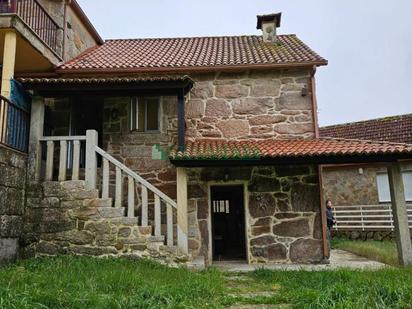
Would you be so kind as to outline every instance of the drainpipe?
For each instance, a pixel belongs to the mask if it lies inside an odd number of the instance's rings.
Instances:
[[[330,254],[330,250],[328,241],[327,236],[327,229],[326,208],[324,195],[323,184],[323,166],[318,164],[319,191],[320,193],[320,211],[322,227],[322,235],[323,251],[323,255],[324,261],[328,260]],[[314,128],[315,138],[319,138],[318,112],[316,93],[316,82],[315,78],[316,70],[316,66],[313,67],[311,74],[310,82],[312,103],[312,115]]]

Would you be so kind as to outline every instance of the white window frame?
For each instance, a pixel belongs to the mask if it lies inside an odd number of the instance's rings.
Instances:
[[[407,202],[411,202],[412,200],[412,170],[403,170],[402,173],[403,181],[404,185],[405,199]],[[407,175],[410,175],[410,180],[406,179]]]
[[[161,130],[161,112],[162,114],[161,107],[161,98],[156,96],[149,96],[145,97],[133,97],[131,98],[130,117],[130,130],[133,131],[141,133],[159,133]],[[148,105],[147,99],[156,99],[157,101],[158,119],[157,118],[158,126],[157,124],[158,129],[154,130],[148,130],[147,127],[147,103]],[[143,101],[145,105],[144,126],[143,131],[138,131],[139,125],[139,100],[143,100]]]
[[[386,203],[391,202],[391,199],[389,185],[389,181],[388,174],[385,172],[378,172],[376,175],[376,182],[378,194],[378,198],[380,203]],[[412,201],[412,179],[410,181],[406,179],[407,175],[411,174],[411,178],[412,176],[412,170],[402,170],[401,172],[404,185],[404,189],[405,199],[408,203]]]

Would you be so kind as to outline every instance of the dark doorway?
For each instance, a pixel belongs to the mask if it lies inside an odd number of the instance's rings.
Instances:
[[[74,136],[79,135],[86,135],[86,130],[96,130],[98,133],[98,146],[102,148],[103,142],[103,104],[104,106],[103,98],[95,97],[89,97],[75,97],[71,99],[71,117],[70,134]],[[80,167],[85,168],[85,143],[82,142],[80,152]],[[101,157],[98,155],[98,166],[101,167]],[[71,148],[69,144],[68,152],[69,150],[69,159],[71,156]],[[70,160],[69,162],[69,168],[70,166]]]
[[[242,260],[246,259],[245,232],[244,201],[244,190],[242,185],[227,185],[223,186],[211,186],[211,205],[212,221],[213,255],[213,260]]]
[[[87,130],[96,130],[99,135],[99,146],[102,140],[103,122],[103,99],[95,97],[80,97],[78,98],[73,98],[72,101],[71,129],[71,135],[85,135]]]

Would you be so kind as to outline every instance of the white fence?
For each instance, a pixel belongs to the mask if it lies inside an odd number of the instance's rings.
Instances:
[[[393,218],[391,204],[381,204],[379,205],[367,205],[345,206],[336,206],[333,211],[336,222],[334,226],[334,230],[363,230],[361,231],[370,230],[394,230]],[[407,210],[409,226],[412,229],[412,204],[407,204]]]

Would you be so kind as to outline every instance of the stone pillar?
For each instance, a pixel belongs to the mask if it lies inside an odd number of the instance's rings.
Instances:
[[[39,181],[40,177],[41,165],[41,148],[40,139],[43,135],[44,121],[44,97],[33,97],[31,109],[30,130],[29,142],[28,157],[28,181]]]
[[[16,53],[16,46],[17,36],[15,32],[11,30],[5,33],[5,37],[3,55],[2,74],[1,91],[1,95],[7,98],[10,98],[11,92],[11,81],[14,76],[15,63]]]
[[[390,190],[392,207],[398,253],[399,261],[400,265],[412,265],[412,248],[410,232],[408,224],[408,218],[404,190],[404,186],[399,161],[388,165],[388,171]]]
[[[97,156],[95,148],[98,144],[98,132],[95,130],[87,130],[86,133],[86,169],[85,173],[86,173],[85,177],[86,185],[89,189],[96,189],[97,173]]]
[[[187,182],[187,172],[185,168],[178,167],[177,170],[177,237],[178,247],[181,253],[188,254],[188,205]]]

